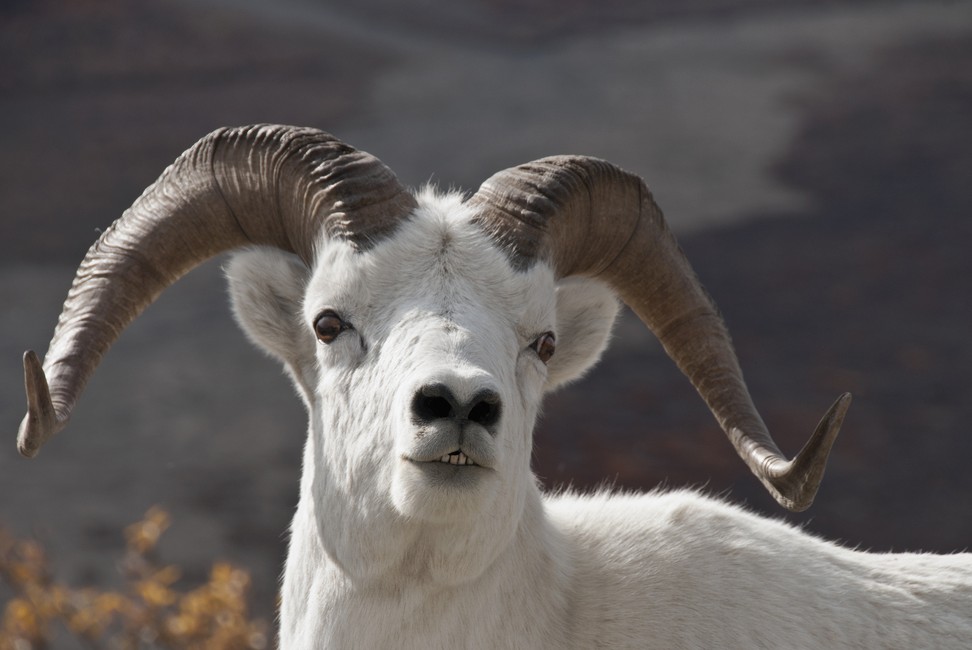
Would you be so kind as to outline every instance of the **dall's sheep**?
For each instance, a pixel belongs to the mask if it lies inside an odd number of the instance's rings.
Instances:
[[[24,355],[28,410],[19,432],[19,451],[30,457],[66,423],[84,385],[121,331],[171,283],[203,261],[225,250],[240,249],[227,268],[235,314],[249,337],[283,363],[305,403],[310,424],[283,582],[280,638],[283,649],[338,648],[968,648],[972,643],[972,555],[875,554],[849,550],[789,526],[691,491],[644,494],[543,494],[530,467],[533,428],[543,394],[584,373],[602,354],[621,299],[637,313],[698,390],[743,460],[782,505],[796,511],[810,505],[850,398],[839,397],[795,460],[783,457],[753,406],[723,321],[685,259],[642,180],[602,160],[571,156],[546,158],[497,173],[470,196],[406,191],[381,162],[315,129],[260,125],[216,130],[190,148],[99,238],[80,265],[42,367],[33,351]]]

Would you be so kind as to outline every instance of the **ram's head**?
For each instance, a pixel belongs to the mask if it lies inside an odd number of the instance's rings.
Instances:
[[[20,429],[19,448],[28,457],[65,424],[86,382],[119,333],[171,283],[203,261],[225,250],[243,248],[228,266],[236,314],[250,336],[287,366],[307,405],[311,420],[310,453],[320,456],[321,480],[341,494],[361,482],[385,486],[385,495],[399,512],[419,520],[452,520],[491,508],[517,508],[516,487],[529,473],[532,429],[543,392],[582,374],[601,354],[617,310],[615,294],[635,311],[698,390],[744,461],[783,506],[800,510],[811,504],[849,399],[845,396],[835,403],[800,454],[790,462],[778,450],[751,402],[722,319],[689,267],[642,180],[602,161],[583,157],[549,157],[495,174],[471,198],[407,192],[381,162],[317,130],[266,125],[215,131],[184,153],[92,247],[78,272],[43,366],[31,351],[24,356],[29,409]]]

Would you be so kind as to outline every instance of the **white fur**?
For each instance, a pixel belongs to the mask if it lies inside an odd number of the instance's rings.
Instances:
[[[692,492],[644,494],[543,495],[530,468],[532,432],[543,393],[583,373],[602,354],[617,310],[617,302],[604,284],[576,279],[558,283],[544,264],[519,273],[473,224],[459,198],[423,192],[414,216],[391,237],[363,254],[338,241],[322,244],[314,270],[304,270],[285,254],[261,249],[238,254],[228,267],[236,316],[252,338],[286,364],[307,404],[310,418],[300,495],[283,582],[280,647],[289,650],[324,648],[967,648],[972,642],[972,555],[871,554],[845,549],[791,527]],[[443,381],[461,398],[486,388],[500,393],[503,412],[493,432],[480,425],[419,427],[409,413],[414,395],[421,385]],[[412,460],[456,439],[491,468],[457,468],[455,479],[431,474]],[[327,307],[354,326],[328,345],[317,342],[311,323]],[[558,350],[546,367],[529,346],[548,329],[557,333]]]

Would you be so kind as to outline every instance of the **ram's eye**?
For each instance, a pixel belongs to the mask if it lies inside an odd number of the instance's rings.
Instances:
[[[351,325],[345,321],[332,310],[326,310],[318,315],[314,323],[314,327],[317,338],[326,344],[330,344],[345,330],[352,329]]]
[[[530,346],[537,354],[542,363],[546,364],[553,355],[556,349],[556,340],[553,332],[545,332],[536,339]]]

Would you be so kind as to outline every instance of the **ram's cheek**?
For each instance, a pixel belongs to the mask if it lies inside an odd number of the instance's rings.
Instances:
[[[516,369],[512,384],[516,387],[516,394],[514,401],[520,403],[521,409],[539,408],[544,393],[543,389],[546,378],[546,367],[537,359],[531,357],[532,353],[528,352],[520,355],[517,361]]]

